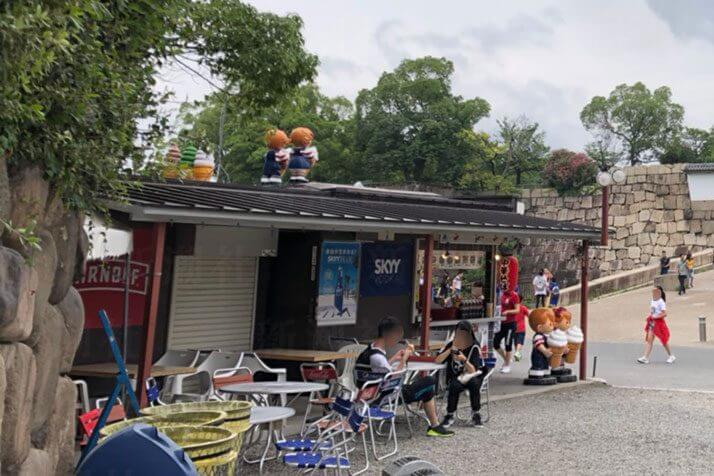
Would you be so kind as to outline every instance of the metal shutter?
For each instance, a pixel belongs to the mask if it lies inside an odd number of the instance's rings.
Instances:
[[[168,349],[220,349],[226,351],[243,351],[252,349],[252,340],[254,316],[254,299],[256,288],[257,258],[206,258],[190,256],[177,256],[175,260],[168,337]]]

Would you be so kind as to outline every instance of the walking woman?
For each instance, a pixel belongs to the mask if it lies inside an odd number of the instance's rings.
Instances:
[[[669,364],[675,363],[676,358],[672,353],[668,344],[670,332],[665,320],[667,315],[666,308],[666,296],[662,286],[658,286],[652,289],[652,299],[650,305],[650,313],[646,320],[645,331],[645,344],[644,355],[636,360],[642,364],[648,364],[650,355],[651,354],[655,337],[659,339],[668,355],[666,362]]]
[[[689,276],[689,271],[687,265],[686,259],[686,255],[684,254],[680,255],[680,260],[677,264],[677,268],[679,284],[678,295],[686,294],[686,284],[688,280]]]
[[[694,288],[694,267],[695,261],[693,257],[691,252],[688,252],[686,256],[686,265],[688,273],[688,282],[689,288]]]

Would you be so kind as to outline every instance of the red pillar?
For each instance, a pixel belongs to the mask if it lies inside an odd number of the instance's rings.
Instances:
[[[608,246],[609,214],[609,186],[604,186],[606,187],[602,187],[602,196],[601,231],[601,235],[600,246]]]
[[[422,311],[421,346],[424,351],[429,351],[429,343],[431,302],[432,274],[432,260],[434,244],[434,239],[432,235],[428,235],[425,240],[424,263],[423,271],[424,275],[422,291],[423,300]]]
[[[140,407],[144,408],[147,404],[147,399],[145,381],[150,375],[152,365],[154,340],[159,297],[164,250],[166,227],[166,223],[154,223],[153,227],[152,248],[154,252],[152,263],[152,277],[149,292],[149,297],[146,302],[144,325],[143,326],[144,331],[143,335],[140,359],[138,363],[137,378],[137,393]]]
[[[588,256],[589,244],[588,240],[584,240],[582,244],[581,269],[581,305],[580,310],[581,316],[581,328],[584,338],[580,351],[580,357],[579,372],[581,381],[587,379],[587,351],[588,333],[587,329],[588,319],[588,297],[589,293],[588,284],[588,276],[589,258]]]

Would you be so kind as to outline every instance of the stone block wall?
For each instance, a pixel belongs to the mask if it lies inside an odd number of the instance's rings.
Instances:
[[[609,225],[614,230],[608,247],[591,247],[590,278],[594,279],[611,274],[657,263],[663,250],[671,257],[687,250],[698,251],[714,246],[714,206],[710,203],[700,202],[692,204],[682,164],[626,167],[627,180],[624,184],[611,186],[609,197],[610,210]],[[529,189],[522,192],[526,215],[601,226],[601,192],[589,196],[560,196],[552,189]],[[525,240],[521,253],[522,281],[527,288],[533,275],[539,268],[547,267],[555,273],[561,287],[575,284],[579,278],[580,264],[575,243],[558,240]]]
[[[88,241],[81,226],[82,215],[64,209],[60,199],[43,178],[40,167],[28,165],[8,168],[5,157],[0,156],[0,218],[17,229],[34,223],[35,232],[40,241],[40,250],[28,248],[19,235],[0,226],[0,475],[28,474],[64,475],[72,473],[74,458],[76,388],[67,375],[83,331],[84,311],[79,293],[71,287],[76,269],[82,269]]]

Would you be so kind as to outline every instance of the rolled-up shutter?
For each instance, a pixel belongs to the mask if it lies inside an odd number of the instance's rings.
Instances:
[[[225,351],[243,351],[252,349],[252,340],[254,316],[254,299],[256,287],[257,259],[253,257],[249,258],[208,258],[189,256],[177,256],[175,260],[168,338],[168,349],[221,349]]]

